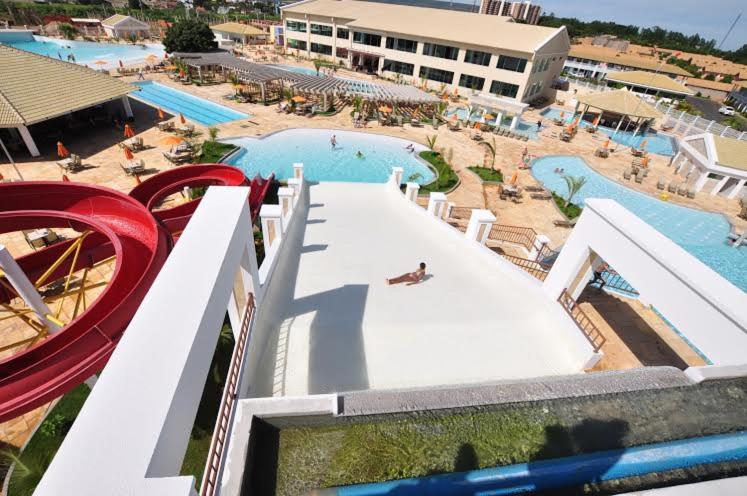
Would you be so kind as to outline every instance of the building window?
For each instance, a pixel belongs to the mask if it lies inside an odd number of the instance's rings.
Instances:
[[[455,47],[448,46],[428,43],[423,43],[423,55],[431,56],[436,57],[453,60],[457,60],[458,56],[459,49]]]
[[[523,73],[525,69],[527,63],[527,59],[508,56],[500,55],[497,65],[497,68],[516,72]]]
[[[416,53],[418,44],[417,41],[401,38],[397,38],[387,37],[386,42],[386,48],[405,52]]]
[[[356,43],[372,46],[381,47],[381,36],[379,35],[370,34],[356,31],[353,35],[353,41]]]
[[[428,67],[424,66],[421,66],[419,74],[420,77],[433,81],[440,82],[448,84],[452,84],[453,80],[454,74],[453,72]]]
[[[476,90],[482,90],[485,82],[485,78],[462,74],[459,80],[459,86]]]
[[[289,31],[302,32],[306,32],[307,26],[305,22],[293,21],[289,20],[287,21],[286,22],[286,30]]]
[[[331,55],[332,53],[332,46],[318,43],[311,42],[310,48],[311,52],[317,53],[325,55]]]
[[[492,81],[490,89],[490,93],[492,93],[500,96],[504,96],[512,98],[516,97],[518,93],[519,86],[514,84],[507,83],[500,81]]]
[[[311,34],[315,34],[318,35],[331,37],[333,33],[333,29],[332,26],[316,24],[312,23],[311,22],[310,27]]]
[[[383,66],[382,71],[388,71],[410,76],[414,75],[414,64],[396,61],[395,60],[385,59]]]
[[[336,55],[337,57],[347,59],[348,57],[348,49],[339,47],[337,48],[336,49]]]
[[[491,57],[490,53],[472,50],[466,50],[465,55],[465,62],[478,65],[487,66],[489,65]]]
[[[293,49],[303,50],[307,50],[307,45],[306,41],[298,40],[289,38],[288,41],[288,46]]]
[[[337,38],[342,39],[349,39],[349,30],[345,28],[342,28],[338,27],[337,30]]]

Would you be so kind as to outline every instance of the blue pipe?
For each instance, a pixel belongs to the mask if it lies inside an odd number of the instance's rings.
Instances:
[[[339,496],[412,495],[452,496],[469,494],[483,496],[510,495],[528,491],[553,489],[656,473],[706,464],[720,463],[747,459],[747,431],[688,439],[553,459],[463,472],[341,487],[331,490]]]

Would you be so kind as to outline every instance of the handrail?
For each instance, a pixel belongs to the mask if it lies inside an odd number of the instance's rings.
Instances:
[[[535,261],[503,253],[500,253],[500,255],[541,281],[544,281],[547,275],[548,271],[543,268],[540,264]]]
[[[528,227],[493,224],[489,234],[489,239],[517,244],[523,246],[527,251],[531,251],[535,247],[537,232],[532,228]]]
[[[239,335],[232,354],[228,376],[224,388],[218,413],[218,419],[213,434],[200,489],[200,496],[214,496],[218,485],[218,478],[223,461],[230,422],[236,405],[236,392],[239,380],[239,373],[248,341],[250,326],[255,309],[254,293],[249,292],[247,298],[247,303]]]
[[[559,296],[557,300],[577,325],[579,329],[592,346],[595,352],[599,351],[606,341],[606,339],[601,332],[591,320],[579,306],[565,288]]]

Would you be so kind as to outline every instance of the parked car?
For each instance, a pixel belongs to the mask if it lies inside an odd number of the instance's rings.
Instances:
[[[733,107],[727,106],[723,106],[719,108],[718,112],[724,115],[730,116],[735,115],[735,111]]]

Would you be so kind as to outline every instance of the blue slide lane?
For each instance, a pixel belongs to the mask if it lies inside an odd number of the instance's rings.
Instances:
[[[335,488],[338,496],[413,495],[452,496],[473,494],[482,496],[509,495],[528,491],[553,489],[580,485],[590,482],[605,481],[702,465],[747,459],[747,432],[741,432],[688,439],[554,459],[462,472]]]

